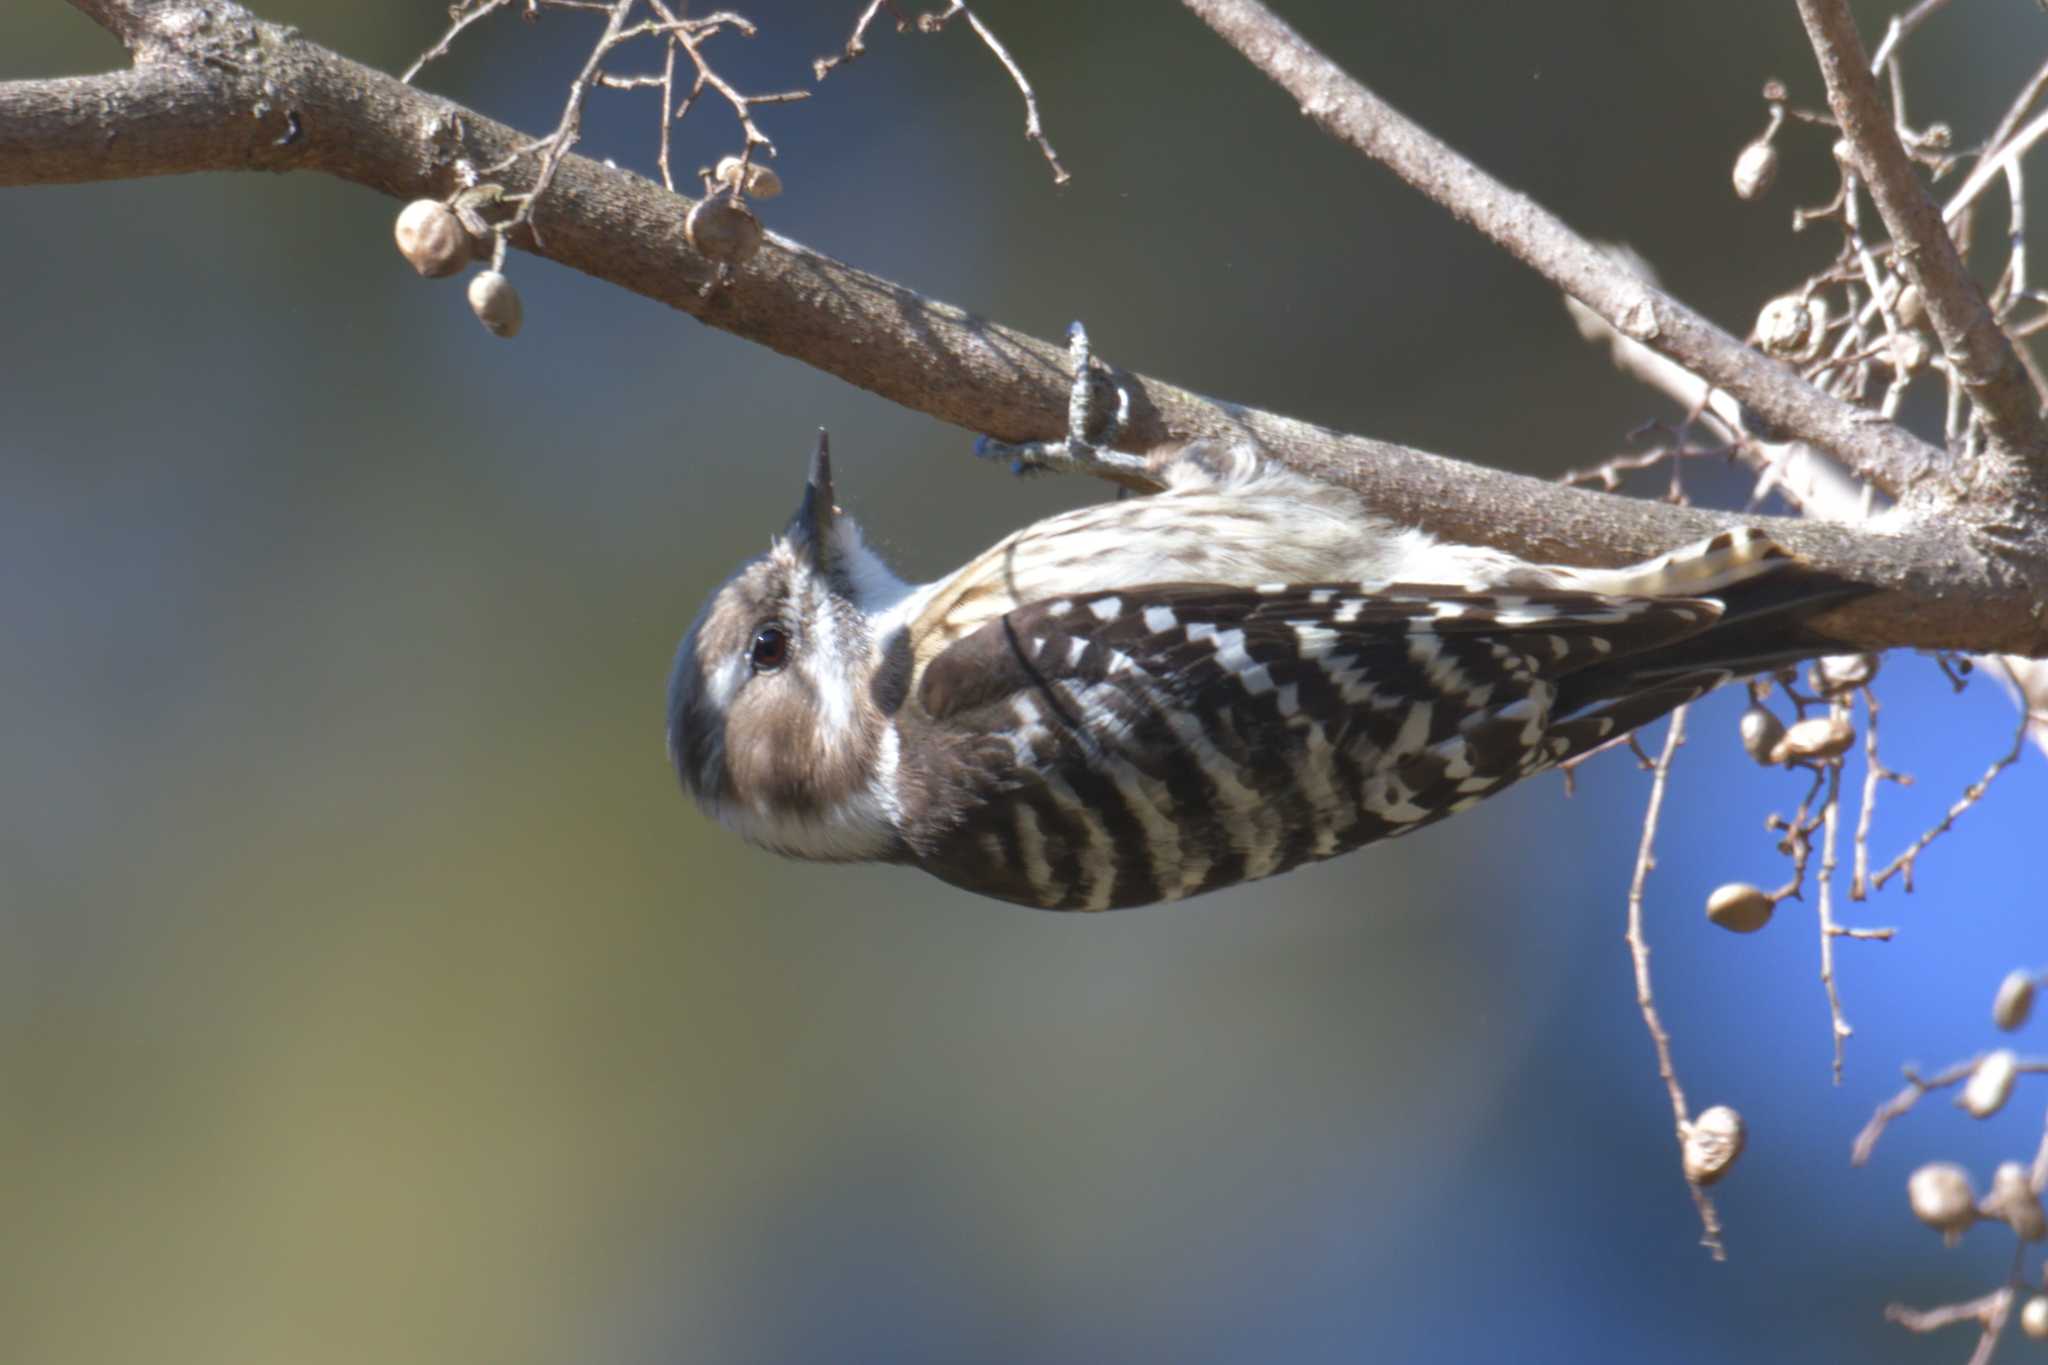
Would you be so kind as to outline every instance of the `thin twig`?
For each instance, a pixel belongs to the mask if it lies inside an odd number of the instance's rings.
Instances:
[[[1926,1093],[1958,1084],[1968,1078],[1982,1059],[1982,1053],[1942,1069],[1932,1076],[1922,1077],[1910,1066],[1904,1068],[1906,1086],[1891,1098],[1881,1103],[1854,1140],[1851,1156],[1852,1165],[1860,1166],[1866,1163],[1889,1124],[1912,1110]]]
[[[1766,821],[1766,828],[1784,835],[1779,849],[1793,860],[1793,868],[1789,881],[1771,895],[1774,902],[1789,899],[1804,900],[1805,883],[1812,852],[1811,836],[1820,826],[1820,819],[1812,814],[1815,802],[1825,788],[1827,777],[1825,769],[1815,768],[1812,772],[1812,782],[1792,816],[1788,818],[1772,814]],[[1787,684],[1784,690],[1802,714],[1810,703]]]
[[[1038,147],[1052,170],[1054,185],[1065,184],[1070,178],[1045,134],[1035,93],[1022,68],[999,39],[963,0],[952,0],[945,11],[919,14],[914,26],[918,32],[928,34],[940,33],[957,17],[964,17],[976,36],[1007,71],[1026,106],[1025,136]],[[840,53],[813,60],[814,77],[822,81],[834,68],[858,58],[865,50],[866,33],[888,0],[871,0],[856,20],[853,30]],[[891,4],[887,5],[896,16],[899,33],[913,26]]]
[[[1998,148],[1976,164],[1944,208],[1945,217],[1954,218],[2002,174],[2006,165],[2024,156],[2048,131],[2048,110],[2037,115]]]
[[[465,10],[458,6],[450,25],[436,44],[419,57],[399,78],[401,82],[409,84],[424,66],[446,54],[457,37],[471,25],[491,13],[506,6],[513,0],[479,0],[475,8]]]
[[[1673,1109],[1676,1135],[1682,1154],[1691,1115],[1673,1061],[1670,1039],[1656,1007],[1650,967],[1650,950],[1643,928],[1644,891],[1649,873],[1655,864],[1654,845],[1672,763],[1683,742],[1687,707],[1681,706],[1672,712],[1662,752],[1653,766],[1651,788],[1643,820],[1641,837],[1628,897],[1626,937],[1633,965],[1637,1002],[1656,1054],[1658,1073],[1665,1085]],[[1717,1261],[1727,1259],[1716,1208],[1702,1186],[1687,1181],[1702,1224],[1702,1243]]]
[[[835,67],[857,58],[864,53],[866,32],[888,0],[871,0],[856,20],[851,34],[840,53],[818,58],[813,61],[814,78],[821,80]],[[908,26],[899,14],[898,21],[899,31]]]
[[[1888,25],[1886,34],[1872,57],[1871,68],[1874,75],[1879,69],[1891,66],[1894,71],[1893,57],[1899,44],[1923,23],[1946,6],[1950,0],[1920,0],[1909,11],[1892,19]],[[1895,106],[1895,110],[1903,118],[1903,109]]]
[[[1904,1089],[1879,1105],[1858,1135],[1852,1147],[1852,1165],[1864,1165],[1888,1125],[1911,1110],[1925,1094],[1955,1085],[1969,1078],[1990,1054],[1981,1053],[1952,1064],[1930,1077],[1921,1077],[1911,1065],[1902,1069],[1907,1083]],[[2012,1072],[2019,1075],[2048,1075],[2048,1056],[2019,1056],[2011,1059]]]
[[[1879,719],[1881,708],[1873,688],[1867,684],[1860,689],[1866,708],[1865,749],[1866,766],[1854,842],[1854,867],[1850,890],[1851,899],[1861,902],[1869,893],[1869,840],[1880,781],[1890,781],[1902,786],[1912,785],[1911,775],[1892,771],[1884,766],[1879,756]]]
[[[1846,467],[1807,442],[1767,440],[1754,435],[1738,401],[1729,393],[1716,389],[1684,367],[1625,336],[1577,300],[1567,297],[1564,304],[1581,334],[1589,342],[1606,346],[1618,370],[1667,395],[1722,441],[1728,442],[1760,474],[1751,505],[1757,505],[1773,491],[1782,491],[1788,501],[1805,513],[1844,522],[1860,520],[1871,486],[1856,480]]]
[[[1689,501],[1684,492],[1681,474],[1683,462],[1689,459],[1731,456],[1734,452],[1733,447],[1704,447],[1681,444],[1660,444],[1643,453],[1616,455],[1594,466],[1569,470],[1559,478],[1564,483],[1583,486],[1597,486],[1608,492],[1618,491],[1625,482],[1627,474],[1650,469],[1668,462],[1671,468],[1669,485],[1663,499],[1675,505],[1687,505]]]
[[[541,152],[541,165],[528,189],[511,198],[518,204],[515,216],[506,227],[525,226],[539,239],[540,234],[534,220],[536,208],[549,189],[563,161],[580,138],[581,114],[605,56],[622,40],[625,21],[638,0],[612,0],[606,26],[570,87],[563,111],[555,131],[481,171],[486,176],[500,174],[524,156],[536,151]]]
[[[1296,99],[1305,115],[1343,142],[1380,162],[1627,334],[1735,395],[1743,404],[1780,429],[1797,431],[1892,493],[1943,464],[1944,455],[1901,430],[1874,430],[1869,414],[1803,383],[1789,383],[1784,368],[1748,348],[1695,311],[1615,265],[1611,256],[1575,233],[1534,201],[1492,178],[1360,84],[1256,0],[1183,0],[1183,4]]]
[[[657,161],[664,186],[674,191],[671,124],[681,119],[707,88],[729,103],[745,137],[742,164],[750,164],[758,150],[774,155],[774,146],[753,120],[753,106],[807,98],[806,90],[744,95],[718,74],[701,52],[701,43],[729,29],[753,37],[755,24],[735,12],[720,11],[696,18],[683,17],[665,0],[645,0],[655,18],[628,24],[638,0],[528,0],[528,17],[543,8],[604,13],[608,20],[569,87],[563,110],[553,133],[520,143],[510,153],[477,173],[485,177],[501,174],[522,159],[538,153],[542,159],[530,186],[506,198],[518,207],[512,218],[494,229],[501,238],[523,227],[539,239],[534,216],[569,154],[580,139],[583,112],[591,89],[660,90],[661,104]],[[604,68],[612,53],[642,38],[659,38],[664,46],[660,73],[622,74]],[[479,9],[457,10],[450,28],[412,70],[445,53],[453,39],[480,17],[510,0],[487,0]],[[676,51],[688,54],[697,74],[690,93],[678,104],[675,100]]]
[[[1981,800],[1991,784],[2020,758],[2031,726],[2041,717],[2037,713],[2023,709],[2009,749],[1992,763],[1981,777],[1969,785],[1940,822],[1926,831],[1873,877],[1871,884],[1874,889],[1881,889],[1895,875],[1903,873],[1903,887],[1909,893],[1914,889],[1913,874],[1917,859],[1931,843],[1951,829],[1958,817]]]
[[[657,162],[664,187],[673,193],[676,189],[672,172],[671,159],[672,132],[675,121],[674,79],[676,54],[678,42],[672,34],[664,45],[664,63],[660,86],[662,103],[662,115],[659,121],[659,146]]]
[[[959,0],[954,0],[952,8],[935,21],[935,28],[956,14],[963,15],[975,33],[1007,70],[1025,102],[1027,113],[1024,132],[1026,137],[1038,146],[1052,170],[1054,185],[1065,184],[1071,177],[1061,164],[1054,149],[1044,133],[1035,94],[1023,71],[1004,46],[975,13]]]
[[[1828,764],[1828,792],[1822,809],[1823,839],[1816,898],[1820,931],[1820,974],[1828,1002],[1831,1021],[1833,1081],[1838,1086],[1842,1083],[1846,1040],[1853,1032],[1844,1015],[1835,972],[1833,941],[1842,932],[1833,919],[1832,890],[1840,816],[1841,763],[1836,759]]]
[[[1929,320],[1987,432],[2000,450],[2032,455],[2048,448],[2048,431],[2030,381],[1962,258],[1879,96],[1846,0],[1798,0],[1800,12],[1829,93],[1830,106],[1855,151],[1856,164],[1892,236],[1904,271],[1919,289]]]
[[[1912,1332],[1926,1333],[1963,1322],[1977,1322],[1981,1329],[1979,1339],[1967,1365],[1988,1365],[2010,1313],[2016,1290],[2009,1284],[1977,1300],[1926,1310],[1916,1310],[1895,1303],[1885,1308],[1886,1319]]]

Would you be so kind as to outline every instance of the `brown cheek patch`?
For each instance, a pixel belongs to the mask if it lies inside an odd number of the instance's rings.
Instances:
[[[873,749],[872,726],[864,726],[856,742],[828,748],[820,744],[810,696],[799,686],[778,687],[776,695],[762,701],[760,711],[741,725],[729,727],[727,735],[741,734],[747,738],[728,749],[727,762],[736,790],[750,794],[757,808],[809,815],[837,805],[852,797],[863,786],[867,773],[866,755]]]

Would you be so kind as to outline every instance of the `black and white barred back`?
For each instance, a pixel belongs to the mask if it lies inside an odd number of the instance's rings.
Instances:
[[[669,743],[683,780],[709,812],[753,842],[799,858],[911,862],[964,889],[1047,909],[1105,909],[1172,900],[1268,876],[1424,826],[1634,729],[1728,680],[1828,650],[1801,622],[1855,590],[1809,572],[1757,531],[1735,530],[1629,569],[1597,571],[1538,565],[1391,525],[1349,493],[1261,463],[1250,450],[1192,446],[1164,467],[1167,492],[1058,515],[1015,534],[940,581],[913,589],[890,574],[836,507],[822,445],[803,506],[784,535],[715,593],[681,645],[671,686]]]

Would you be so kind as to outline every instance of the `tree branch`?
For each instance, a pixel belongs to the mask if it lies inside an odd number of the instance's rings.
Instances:
[[[0,84],[0,186],[237,169],[321,171],[403,199],[447,196],[459,187],[458,162],[490,166],[531,143],[517,131],[318,47],[223,0],[201,6],[74,0],[127,39],[137,66],[108,76]],[[1913,647],[2048,655],[2048,626],[2031,609],[2043,594],[1958,524],[1915,526],[1890,534],[1800,519],[1739,517],[1563,487],[1206,398],[1155,379],[1120,373],[1135,398],[1126,447],[1137,451],[1195,438],[1251,439],[1282,463],[1358,492],[1389,516],[1457,540],[1566,564],[1611,565],[1649,556],[1732,524],[1759,525],[1817,567],[1888,591],[1843,608],[1827,624],[1850,650]],[[1069,387],[1065,347],[989,322],[775,236],[728,281],[687,245],[681,226],[691,203],[640,176],[575,156],[565,158],[533,224],[513,233],[514,244],[675,308],[937,419],[1014,442],[1064,435]],[[1898,468],[1918,444],[1852,409],[1860,443],[1849,456]]]
[[[1502,185],[1365,88],[1256,0],[1183,0],[1186,6],[1300,103],[1304,115],[1336,138],[1369,156],[1514,255],[1620,331],[1725,389],[1758,415],[1837,457],[1888,493],[1899,494],[1940,466],[1943,453],[1870,413],[1817,390],[1780,364],[1758,354],[1690,308],[1629,272],[1530,198]]]
[[[133,45],[133,41],[156,17],[154,12],[166,7],[166,0],[70,0],[74,7],[112,33],[126,45]]]
[[[1902,270],[1920,292],[1930,322],[1995,447],[2034,467],[2036,486],[2048,480],[2048,427],[2044,427],[2039,399],[2011,343],[1966,266],[1912,160],[1903,147],[1871,73],[1869,60],[1844,0],[1799,0],[1799,8],[1828,91],[1830,107],[1855,152],[1855,163],[1893,239]]]

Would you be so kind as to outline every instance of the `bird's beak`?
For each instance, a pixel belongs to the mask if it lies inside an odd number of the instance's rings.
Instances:
[[[821,568],[826,567],[834,521],[837,513],[830,469],[829,434],[821,427],[811,462],[808,480],[802,500],[789,528],[789,538],[803,547],[810,558]]]

